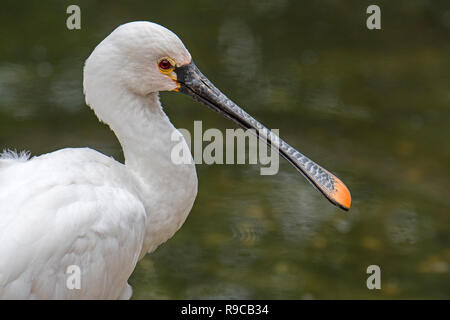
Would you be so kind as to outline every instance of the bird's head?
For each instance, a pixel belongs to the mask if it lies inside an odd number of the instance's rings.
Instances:
[[[97,76],[101,74],[113,81],[119,82],[133,93],[144,96],[154,92],[176,90],[179,86],[176,80],[175,68],[189,64],[191,60],[191,55],[177,36],[169,30],[157,24],[144,21],[126,23],[118,27],[106,38],[99,44],[86,62],[85,71],[85,78],[89,77],[91,73]]]

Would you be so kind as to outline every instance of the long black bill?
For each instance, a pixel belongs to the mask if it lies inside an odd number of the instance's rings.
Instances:
[[[308,181],[333,204],[345,210],[349,210],[351,203],[351,196],[349,191],[341,180],[305,156],[289,145],[238,106],[216,88],[199,70],[193,62],[175,69],[177,80],[180,85],[179,91],[204,104],[219,113],[232,120],[245,129],[253,129],[257,136],[267,142],[270,146],[276,150],[296,168],[297,168]]]

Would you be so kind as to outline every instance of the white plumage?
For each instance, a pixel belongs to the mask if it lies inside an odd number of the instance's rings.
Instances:
[[[132,293],[127,281],[139,259],[172,236],[183,224],[193,204],[197,191],[197,180],[195,168],[193,164],[175,165],[170,159],[170,151],[174,144],[170,135],[175,130],[159,104],[158,91],[176,89],[177,83],[157,69],[157,60],[168,55],[180,65],[190,63],[190,55],[176,35],[161,26],[148,22],[134,22],[119,27],[96,48],[87,61],[84,72],[84,85],[86,100],[100,119],[111,127],[122,145],[126,161],[122,164],[96,151],[89,149],[65,149],[29,159],[26,154],[15,156],[11,151],[0,155],[0,299],[60,299],[129,298]],[[67,289],[67,268],[72,265],[79,266],[81,273],[81,289]]]
[[[306,177],[309,182],[331,202],[347,211],[351,206],[350,192],[340,180],[286,143],[226,97],[198,70],[180,39],[164,27],[148,22],[132,22],[119,27],[97,46],[86,62],[83,83],[87,104],[92,108],[99,119],[110,126],[121,144],[125,158],[125,165],[91,149],[65,149],[29,159],[26,153],[17,155],[11,152],[0,155],[0,298],[41,299],[128,299],[131,295],[131,287],[126,283],[137,263],[146,253],[151,252],[168,239],[181,227],[193,205],[197,191],[197,178],[193,160],[184,164],[172,160],[171,153],[183,143],[183,151],[189,148],[180,132],[176,130],[162,110],[158,95],[158,91],[179,91],[204,104],[247,129],[253,129],[273,147],[278,145],[280,153]],[[79,289],[67,286],[68,267],[77,266],[81,272],[81,284]]]

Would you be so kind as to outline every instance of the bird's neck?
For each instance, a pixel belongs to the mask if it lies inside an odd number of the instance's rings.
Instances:
[[[116,135],[123,149],[125,160],[125,166],[137,188],[137,192],[145,207],[147,215],[146,230],[146,235],[141,256],[148,252],[153,251],[157,246],[170,238],[183,224],[193,204],[197,191],[197,178],[194,164],[175,164],[171,158],[172,149],[180,142],[186,144],[185,140],[172,124],[161,108],[158,94],[154,93],[144,97],[134,97],[130,95],[122,94],[116,95],[114,107],[108,106],[108,114],[102,114],[103,109],[94,109],[101,120],[107,123]],[[173,135],[179,135],[179,139],[173,139]]]

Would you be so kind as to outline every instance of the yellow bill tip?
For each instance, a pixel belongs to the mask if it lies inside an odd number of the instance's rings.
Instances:
[[[334,187],[334,189],[330,196],[333,201],[343,209],[345,210],[349,210],[351,206],[351,196],[350,192],[343,182],[335,176]]]

